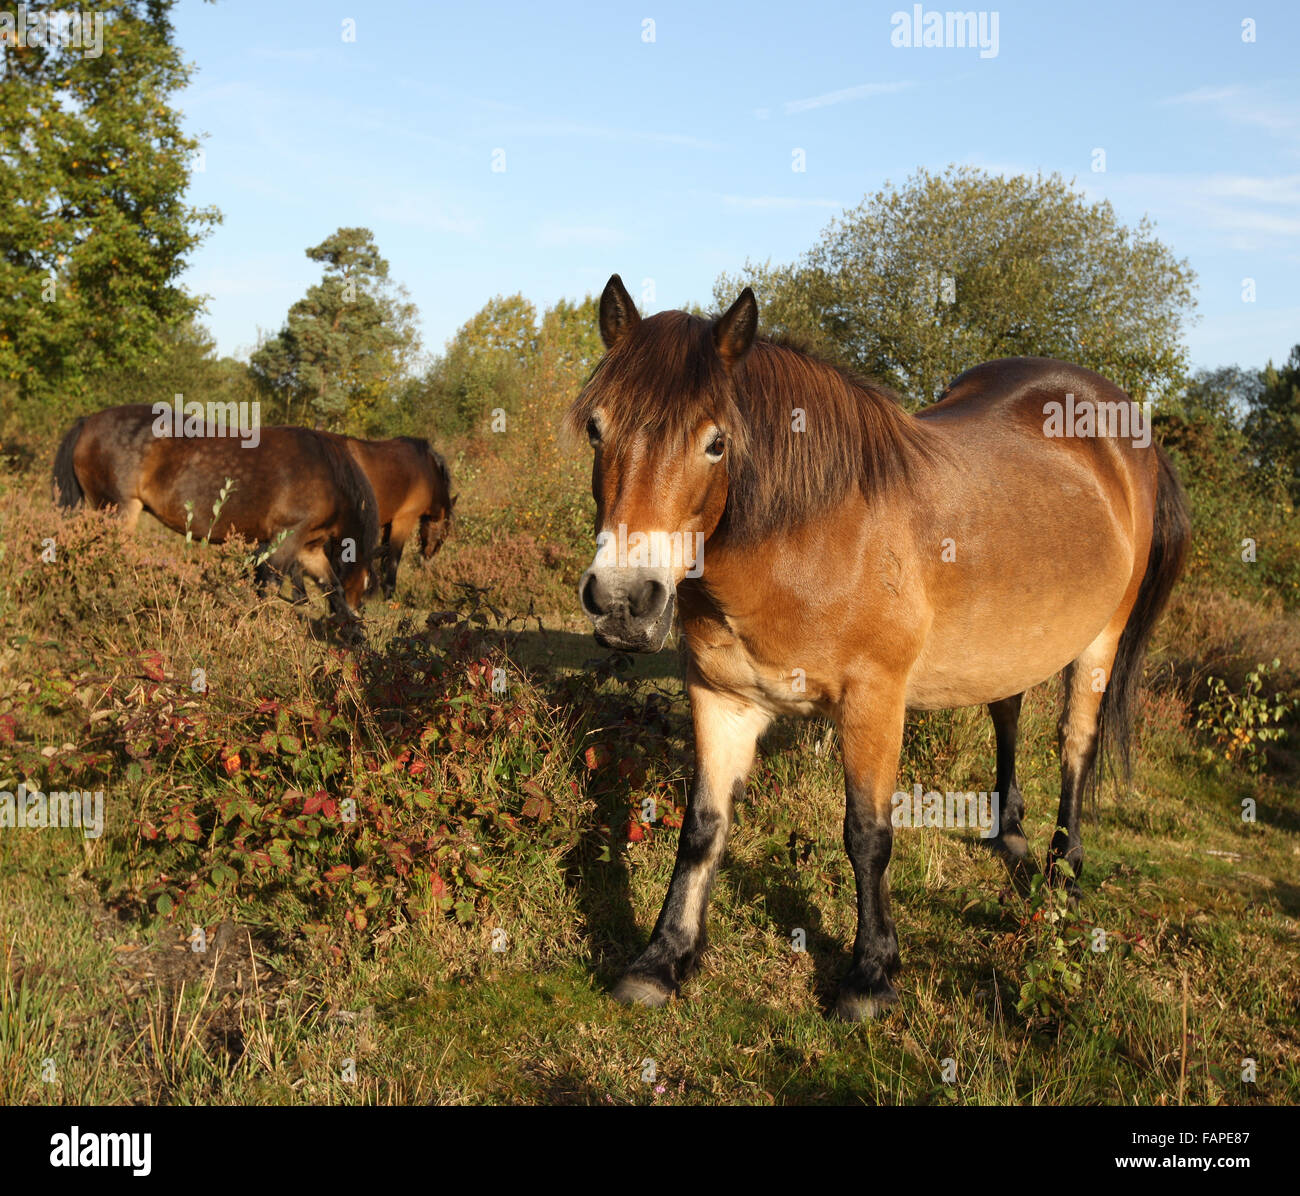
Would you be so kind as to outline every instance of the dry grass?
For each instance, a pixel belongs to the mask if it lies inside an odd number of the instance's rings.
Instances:
[[[853,934],[852,875],[840,844],[843,787],[833,738],[818,724],[779,724],[765,742],[715,895],[707,963],[676,1003],[657,1014],[613,1007],[604,991],[648,934],[671,873],[677,832],[658,824],[636,843],[621,832],[644,795],[680,807],[690,766],[687,714],[672,658],[642,660],[632,681],[596,680],[583,667],[596,652],[572,612],[569,572],[581,546],[548,550],[540,531],[508,531],[471,525],[428,569],[403,565],[400,610],[371,608],[370,649],[400,655],[417,616],[455,600],[458,581],[484,586],[513,614],[535,603],[545,630],[483,636],[481,649],[507,665],[525,728],[485,731],[460,779],[470,748],[439,748],[438,786],[488,806],[521,783],[509,771],[521,737],[556,745],[535,780],[575,831],[569,840],[537,824],[524,839],[480,841],[495,874],[464,922],[448,915],[376,921],[361,932],[326,908],[309,934],[296,896],[244,889],[167,920],[133,901],[149,859],[133,820],[160,793],[188,802],[218,790],[223,778],[162,763],[122,790],[103,840],[89,844],[75,832],[0,833],[0,908],[6,909],[0,1006],[0,1102],[219,1103],[1281,1103],[1299,1100],[1300,800],[1283,757],[1261,778],[1202,762],[1189,723],[1207,673],[1233,678],[1277,655],[1293,678],[1300,667],[1300,635],[1281,610],[1188,591],[1162,628],[1142,713],[1136,782],[1123,795],[1107,792],[1084,832],[1088,858],[1080,931],[1106,930],[1108,950],[1068,949],[1083,990],[1043,1015],[1016,1011],[1028,964],[1052,951],[1052,931],[1016,896],[979,844],[954,832],[900,831],[891,878],[904,962],[902,1015],[878,1026],[839,1027],[824,1016]],[[125,541],[103,516],[57,517],[33,475],[0,475],[0,716],[17,715],[14,743],[0,735],[0,788],[8,788],[30,755],[75,737],[102,700],[85,676],[121,677],[154,652],[174,678],[205,670],[209,704],[237,721],[268,695],[310,702],[356,658],[311,611],[253,597],[240,575],[239,550],[192,550],[154,528]],[[992,786],[992,730],[982,710],[921,716],[910,722],[901,774],[965,789]],[[1057,686],[1042,686],[1026,699],[1021,772],[1032,842],[1041,854],[1055,819]],[[355,749],[331,788],[396,798],[394,765],[408,739],[387,731],[360,681],[348,699]],[[40,542],[52,533],[63,557],[55,575],[38,558]],[[612,760],[589,769],[584,753],[603,743]],[[210,941],[206,954],[188,950],[195,923]],[[1242,822],[1242,798],[1257,800],[1258,821]],[[1241,1082],[1244,1059],[1256,1060],[1257,1080]]]

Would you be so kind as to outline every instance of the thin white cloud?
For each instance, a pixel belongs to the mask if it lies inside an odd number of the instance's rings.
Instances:
[[[1199,360],[1234,360],[1259,365],[1270,355],[1277,364],[1284,360],[1289,346],[1297,342],[1296,329],[1300,324],[1300,307],[1272,308],[1244,305],[1240,312],[1208,313],[1195,331],[1190,334],[1194,357]],[[1261,348],[1242,349],[1245,344],[1260,345]],[[1262,347],[1275,344],[1276,350]]]
[[[590,246],[605,247],[617,245],[626,240],[625,234],[616,229],[598,225],[567,225],[548,222],[542,224],[537,231],[537,244],[545,248]]]
[[[1197,236],[1212,233],[1220,246],[1239,251],[1275,252],[1293,247],[1300,235],[1300,218],[1291,211],[1300,205],[1300,175],[1275,175],[1118,172],[1080,175],[1079,184],[1090,199],[1109,199],[1120,204],[1122,211],[1143,210],[1163,225],[1171,224]]]
[[[1206,193],[1217,197],[1241,199],[1264,203],[1293,205],[1300,206],[1300,173],[1286,176],[1267,177],[1238,175],[1213,175],[1203,181],[1202,188]]]
[[[259,45],[251,48],[248,54],[255,59],[290,62],[316,63],[328,60],[334,55],[334,50],[321,47],[282,48]]]
[[[749,196],[729,194],[722,194],[717,197],[727,206],[751,209],[785,209],[812,208],[843,209],[848,206],[841,201],[832,199],[778,196]]]
[[[1225,118],[1234,122],[1263,128],[1277,135],[1293,137],[1300,133],[1300,109],[1293,103],[1279,103],[1269,98],[1261,89],[1231,85],[1218,87],[1207,86],[1166,98],[1163,104],[1201,104],[1213,106]]]
[[[826,107],[845,102],[886,94],[893,94],[915,86],[911,80],[885,83],[867,83],[803,99],[789,101],[784,104],[784,111],[787,115]]]
[[[587,125],[570,122],[546,121],[504,127],[500,132],[505,136],[532,136],[583,137],[609,141],[641,141],[713,150],[721,148],[718,144],[689,135],[637,130],[629,130]]]
[[[1205,86],[1189,92],[1167,97],[1161,102],[1167,104],[1175,104],[1220,102],[1239,94],[1239,88],[1234,86],[1218,87]]]
[[[401,225],[434,230],[459,236],[474,236],[480,231],[480,221],[426,193],[419,193],[403,190],[392,190],[376,196],[365,210],[366,218]]]
[[[1206,205],[1201,209],[1218,227],[1275,237],[1291,237],[1300,236],[1300,218],[1292,218],[1273,213],[1237,207],[1230,208],[1217,205]]]

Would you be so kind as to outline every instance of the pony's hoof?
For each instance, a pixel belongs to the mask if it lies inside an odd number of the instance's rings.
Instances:
[[[834,1015],[837,1020],[853,1023],[872,1020],[888,1015],[899,1006],[899,997],[895,989],[887,983],[884,988],[870,993],[865,993],[841,988],[835,1006]]]
[[[1068,905],[1071,910],[1077,909],[1083,899],[1083,891],[1079,882],[1075,876],[1068,874],[1065,870],[1055,866],[1056,860],[1049,860],[1047,872],[1047,878],[1052,887],[1063,890],[1067,897]]]
[[[991,851],[1003,861],[1015,889],[1021,897],[1027,897],[1031,891],[1033,878],[1039,871],[1038,865],[1029,852],[1028,843],[1022,834],[1010,832],[987,841]]]
[[[612,991],[613,999],[624,1005],[637,1005],[650,1008],[660,1008],[667,1004],[673,994],[653,980],[644,976],[630,974],[624,976]]]

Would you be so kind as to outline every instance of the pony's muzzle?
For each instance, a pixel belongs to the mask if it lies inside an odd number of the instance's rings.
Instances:
[[[596,641],[603,646],[623,651],[656,652],[662,647],[672,623],[675,611],[675,596],[672,576],[669,570],[643,567],[591,566],[583,575],[579,585],[580,600],[584,610],[593,623]]]

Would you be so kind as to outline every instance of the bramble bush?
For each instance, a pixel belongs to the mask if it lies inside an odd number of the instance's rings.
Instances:
[[[1221,758],[1230,766],[1244,764],[1252,774],[1258,774],[1266,765],[1266,744],[1279,742],[1286,738],[1287,730],[1282,724],[1289,714],[1300,709],[1300,698],[1288,691],[1276,690],[1271,694],[1265,692],[1266,683],[1274,678],[1281,663],[1278,657],[1268,664],[1261,663],[1248,673],[1240,692],[1233,692],[1224,678],[1211,676],[1208,680],[1209,697],[1198,705],[1196,728],[1204,733],[1210,744],[1202,753],[1208,763]]]

